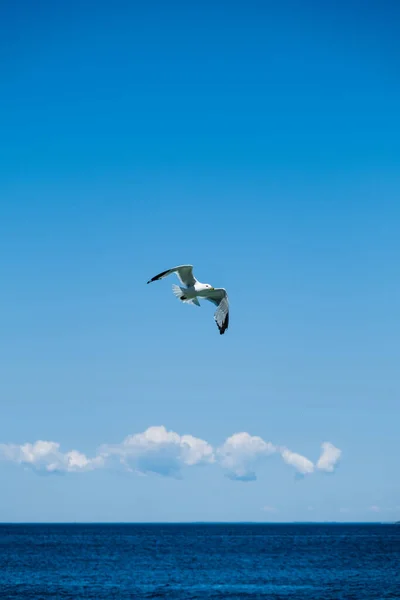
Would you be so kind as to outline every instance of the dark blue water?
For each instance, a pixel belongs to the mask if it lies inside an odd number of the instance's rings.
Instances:
[[[176,525],[0,525],[0,600],[35,599],[91,599],[95,600],[163,598],[189,599],[310,599],[327,600],[400,599],[400,526],[392,525]]]

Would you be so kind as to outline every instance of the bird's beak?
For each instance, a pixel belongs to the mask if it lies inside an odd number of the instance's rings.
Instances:
[[[214,291],[215,288],[214,287],[210,287],[210,290],[213,291]]]

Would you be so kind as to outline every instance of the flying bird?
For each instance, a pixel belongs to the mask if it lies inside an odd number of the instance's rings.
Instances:
[[[172,287],[174,295],[183,302],[200,306],[199,298],[203,298],[213,303],[217,308],[214,317],[221,336],[228,329],[229,321],[229,305],[227,293],[224,288],[214,288],[209,284],[201,283],[193,276],[193,265],[182,265],[162,272],[150,279],[147,284],[164,278],[175,272],[183,287],[174,284]]]

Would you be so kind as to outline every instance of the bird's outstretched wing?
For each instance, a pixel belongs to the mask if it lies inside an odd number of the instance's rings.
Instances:
[[[229,323],[229,305],[228,296],[226,290],[222,288],[216,288],[209,291],[204,297],[218,307],[214,315],[215,320],[221,335],[228,329]]]
[[[162,279],[175,272],[177,276],[181,283],[187,287],[193,287],[197,280],[193,275],[193,265],[181,265],[165,271],[160,273],[152,278],[146,283],[148,283]]]

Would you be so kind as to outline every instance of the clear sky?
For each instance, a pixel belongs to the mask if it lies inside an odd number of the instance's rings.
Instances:
[[[1,7],[0,144],[0,521],[400,520],[399,436],[400,82],[398,25],[400,4],[393,2],[146,1],[6,2]],[[166,268],[190,262],[200,280],[228,290],[231,306],[231,328],[221,337],[213,321],[213,306],[182,306],[170,291],[175,277],[146,286],[146,280]]]

